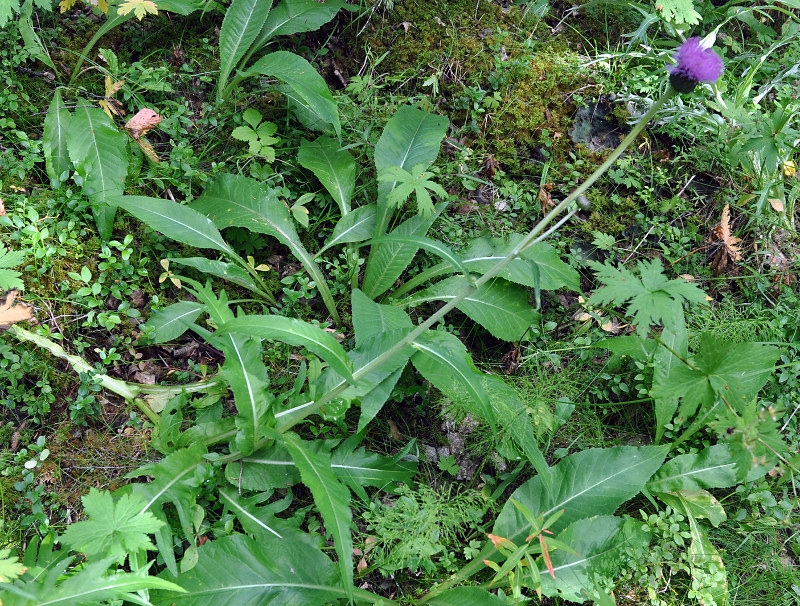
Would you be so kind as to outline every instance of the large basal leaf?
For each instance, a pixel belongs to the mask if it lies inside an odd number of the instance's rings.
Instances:
[[[315,504],[320,512],[327,531],[332,535],[339,562],[339,568],[343,585],[348,595],[352,598],[353,582],[353,545],[350,527],[352,516],[350,508],[350,493],[344,485],[339,482],[331,467],[331,456],[322,452],[314,452],[293,432],[285,432],[284,439],[287,447],[300,472],[303,482],[313,495]]]
[[[251,490],[264,491],[279,488],[286,488],[300,482],[299,472],[290,454],[284,445],[276,443],[268,447],[262,448],[244,457],[238,461],[227,464],[225,470],[226,479],[233,485],[244,490]]]
[[[432,599],[427,603],[433,606],[507,606],[508,602],[490,593],[487,590],[477,587],[462,586],[448,590]]]
[[[420,164],[427,166],[435,160],[438,155],[441,143],[446,134],[449,122],[445,117],[436,115],[408,106],[399,108],[386,125],[383,132],[376,145],[374,158],[378,176],[386,169],[393,167],[400,167],[407,171]],[[385,234],[391,214],[391,209],[387,203],[388,195],[397,183],[390,181],[380,181],[378,189],[378,219],[374,236],[378,237]]]
[[[330,603],[346,596],[340,585],[335,566],[323,553],[305,543],[261,536],[257,541],[245,535],[232,535],[208,542],[199,549],[200,555],[197,565],[191,570],[179,576],[177,582],[187,593],[178,595],[161,591],[150,593],[154,606],[305,606]]]
[[[153,312],[144,327],[152,331],[149,336],[148,343],[157,344],[171,341],[181,336],[191,326],[194,321],[203,311],[203,305],[195,302],[187,301],[182,301]]]
[[[597,515],[610,515],[624,502],[639,493],[650,478],[661,465],[668,451],[667,446],[645,446],[641,447],[620,447],[604,449],[588,449],[569,456],[550,469],[552,492],[545,491],[538,476],[527,481],[509,497],[523,505],[535,516],[542,515],[546,519],[563,509],[564,513],[549,529],[557,533],[573,522]],[[503,508],[495,523],[492,534],[510,539],[520,545],[530,533],[530,523],[509,500]]]
[[[273,398],[269,390],[269,381],[259,340],[240,334],[230,334],[218,336],[215,331],[214,343],[219,345],[225,355],[225,362],[221,370],[223,376],[230,386],[233,393],[237,410],[236,424],[239,430],[235,439],[236,448],[244,455],[251,454],[257,441],[261,438],[268,423],[268,417]]]
[[[270,493],[261,493],[249,498],[242,497],[238,492],[229,488],[223,488],[219,490],[220,501],[231,510],[240,522],[244,531],[258,539],[264,536],[274,538],[295,541],[301,533],[291,520],[278,518],[274,515],[284,510],[291,501],[291,495],[287,495],[289,498],[263,505],[264,500]]]
[[[225,15],[219,35],[220,53],[220,73],[218,79],[218,99],[220,98],[227,84],[229,76],[251,46],[261,31],[268,16],[272,5],[271,0],[233,0],[227,9]]]
[[[325,251],[334,246],[341,244],[366,241],[373,236],[376,218],[376,207],[373,203],[358,208],[344,216],[338,221],[331,236],[320,251],[317,256],[322,255]]]
[[[481,419],[489,423],[494,432],[496,425],[496,419],[491,403],[482,383],[482,374],[475,367],[465,347],[458,338],[449,333],[438,331],[428,331],[414,341],[412,347],[417,351],[410,359],[419,372],[438,389],[453,401],[462,402],[466,399],[470,400],[472,410],[476,412]]]
[[[670,319],[665,321],[665,326],[660,336],[663,347],[656,348],[654,358],[653,390],[665,383],[678,366],[683,365],[688,356],[688,333],[683,308],[675,311]],[[673,418],[678,408],[679,400],[675,395],[666,395],[662,397],[654,397],[654,410],[656,418],[656,429],[655,444],[660,443],[667,425]]]
[[[312,171],[339,206],[341,216],[345,217],[350,211],[350,203],[355,186],[356,168],[355,161],[350,153],[340,149],[340,144],[334,139],[324,135],[311,142],[303,138],[298,155],[298,162],[305,168]],[[306,0],[319,8],[324,6],[314,0]]]
[[[176,241],[203,249],[212,249],[227,253],[233,252],[223,239],[219,231],[212,221],[207,217],[190,207],[168,200],[142,196],[113,196],[108,198],[108,203],[121,207],[153,229]]]
[[[393,306],[378,304],[365,295],[360,289],[354,289],[352,293],[352,316],[357,348],[364,345],[368,340],[382,334],[399,329],[411,329],[414,325],[409,317],[403,310]]]
[[[393,233],[372,240],[369,244],[374,246],[380,244],[388,243],[405,245],[418,249],[422,249],[442,258],[457,271],[463,275],[469,275],[469,271],[458,255],[447,246],[435,239],[429,238],[419,235],[398,235]]]
[[[324,124],[332,126],[337,137],[341,137],[341,129],[337,106],[324,79],[308,61],[293,53],[285,51],[277,51],[260,58],[247,72],[247,76],[261,75],[278,78],[288,86],[283,89],[286,95],[306,111],[317,118]]]
[[[400,456],[388,457],[374,453],[369,453],[363,447],[355,449],[350,448],[344,443],[331,454],[331,467],[337,478],[363,497],[368,499],[361,487],[370,486],[384,490],[389,486],[398,482],[409,483],[417,471],[417,462],[400,460]]]
[[[646,486],[650,492],[670,492],[686,490],[693,491],[710,488],[726,488],[735,485],[738,480],[737,476],[736,463],[731,456],[728,446],[724,444],[718,444],[709,447],[698,453],[679,455],[666,462],[654,475]]]
[[[220,335],[232,334],[247,335],[263,339],[270,339],[296,346],[304,347],[321,358],[340,374],[347,379],[352,382],[352,363],[343,347],[336,340],[333,335],[313,325],[298,319],[272,315],[244,315],[223,324],[218,329],[215,333],[215,339]]]
[[[403,368],[400,368],[386,377],[385,379],[376,385],[368,392],[361,397],[360,402],[360,413],[357,431],[360,432],[376,417],[390,397],[403,372]]]
[[[692,366],[685,364],[675,365],[669,375],[653,387],[650,394],[659,399],[681,399],[679,414],[682,422],[692,416],[699,407],[713,404],[717,398],[724,399],[734,410],[741,412],[749,401],[755,396],[768,379],[781,352],[778,347],[757,343],[725,343],[710,333],[702,333],[699,350],[689,361]]]
[[[52,182],[61,182],[61,176],[66,171],[70,171],[73,167],[69,154],[67,144],[71,115],[64,105],[60,88],[56,88],[44,122],[44,129],[42,141],[45,158],[45,164],[48,176]]]
[[[412,261],[418,250],[418,246],[414,244],[387,243],[374,245],[370,252],[365,273],[362,289],[366,295],[373,299],[378,297],[391,287]],[[436,214],[430,217],[419,215],[414,216],[402,223],[390,233],[394,236],[424,236],[437,216],[445,208],[446,203],[436,204]],[[380,216],[380,206],[377,214]]]
[[[588,599],[588,594],[594,586],[595,576],[616,577],[617,565],[625,547],[645,549],[650,541],[649,533],[641,529],[641,524],[630,518],[625,520],[612,516],[598,516],[576,521],[558,535],[557,539],[572,548],[577,554],[561,550],[550,551],[555,580],[543,566],[540,572],[543,593],[548,596],[559,596],[567,600],[582,603]]]
[[[327,0],[323,3],[312,0],[282,0],[272,11],[258,39],[259,44],[265,43],[273,37],[279,35],[286,35],[317,30],[331,20],[341,8],[349,6],[341,0]]]
[[[111,120],[101,108],[95,107],[86,100],[79,98],[77,107],[68,125],[67,146],[69,156],[77,172],[83,179],[83,189],[94,204],[93,211],[99,232],[103,239],[108,239],[112,233],[115,208],[105,206],[110,196],[122,194],[124,187],[124,181],[128,171],[129,158],[127,148],[127,137],[116,128]]]
[[[532,325],[538,321],[540,314],[528,302],[529,296],[526,290],[503,279],[496,279],[481,286],[458,304],[457,308],[485,328],[495,337],[508,341],[518,341]],[[467,278],[460,276],[453,276],[439,282],[403,301],[403,305],[416,305],[435,300],[448,301],[455,298],[468,284]]]

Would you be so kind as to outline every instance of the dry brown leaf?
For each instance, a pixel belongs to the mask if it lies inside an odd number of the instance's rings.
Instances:
[[[144,108],[138,112],[125,124],[125,128],[135,140],[137,140],[158,125],[162,121],[162,117],[150,108]]]
[[[693,275],[689,274],[682,274],[678,277],[680,277],[687,281],[692,283],[696,282],[696,278]]]
[[[4,205],[3,200],[4,199],[0,198],[0,216],[5,216],[6,214],[5,208]]]
[[[402,441],[402,436],[397,425],[391,418],[388,422],[390,433],[393,439],[400,441]]]
[[[5,294],[0,300],[0,329],[7,329],[11,324],[25,320],[29,320],[33,318],[32,308],[26,304],[21,302],[15,305],[15,302],[19,293],[18,289],[13,289],[5,293]]]
[[[730,265],[742,259],[741,251],[737,245],[742,241],[742,239],[732,235],[730,231],[730,215],[729,206],[727,203],[722,212],[720,223],[713,228],[709,236],[709,241],[712,245],[711,250],[711,267],[715,275],[719,275]]]
[[[549,183],[539,188],[538,195],[538,199],[541,204],[542,212],[543,215],[546,215],[549,210],[555,206],[555,204],[550,193],[553,187],[553,184]]]
[[[768,201],[774,210],[778,212],[784,212],[784,207],[783,200],[779,198],[768,198]]]

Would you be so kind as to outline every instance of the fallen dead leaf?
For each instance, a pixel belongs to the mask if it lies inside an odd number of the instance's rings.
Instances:
[[[689,274],[682,274],[678,277],[680,277],[687,281],[688,282],[696,282],[696,278],[693,275]]]
[[[0,198],[0,216],[5,216],[6,214],[5,208],[4,205],[3,200],[4,199]]]
[[[726,204],[722,212],[720,223],[712,229],[708,239],[710,244],[712,244],[710,257],[711,261],[711,268],[715,275],[719,275],[735,262],[742,259],[741,251],[737,245],[742,239],[732,235],[730,231],[730,216],[729,205]]]
[[[155,127],[162,121],[162,117],[150,108],[144,108],[139,111],[125,124],[125,128],[135,140],[139,140],[140,137],[146,134]]]
[[[784,212],[784,204],[782,199],[778,198],[768,198],[768,201],[773,209],[778,212]]]
[[[555,205],[550,192],[552,190],[553,184],[549,183],[539,188],[538,195],[538,199],[541,204],[542,210],[542,214],[546,215],[550,208],[554,207]]]
[[[25,320],[29,320],[33,318],[32,308],[28,305],[21,302],[15,305],[15,302],[19,293],[18,289],[11,289],[0,299],[0,329],[5,329],[10,328],[11,324]]]
[[[393,439],[400,441],[402,440],[402,436],[397,425],[391,418],[388,422],[390,433]]]

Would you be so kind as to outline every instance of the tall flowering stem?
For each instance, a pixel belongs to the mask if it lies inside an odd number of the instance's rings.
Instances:
[[[572,203],[589,189],[616,161],[635,140],[641,132],[668,100],[678,93],[672,86],[663,95],[655,101],[648,111],[637,123],[620,144],[592,174],[589,178],[549,212],[518,244],[509,254],[476,280],[470,282],[451,300],[392,347],[353,373],[353,377],[357,381],[391,359],[440,320],[480,287],[500,274],[510,263],[527,249],[542,238],[547,226]],[[285,431],[301,420],[341,394],[349,384],[344,380],[319,399],[276,414],[277,427],[279,431]]]

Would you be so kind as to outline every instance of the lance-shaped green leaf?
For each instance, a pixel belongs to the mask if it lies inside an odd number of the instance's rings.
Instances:
[[[217,335],[215,331],[214,342],[219,344],[225,355],[225,362],[222,368],[222,374],[230,386],[233,393],[237,410],[236,424],[239,430],[235,439],[236,448],[243,454],[251,454],[257,441],[261,438],[268,423],[269,413],[274,397],[268,392],[269,382],[259,340],[240,334]]]
[[[155,344],[171,341],[179,337],[188,329],[203,310],[204,306],[200,303],[188,301],[182,301],[153,312],[145,325],[147,329],[152,331],[149,336],[149,342]]]
[[[4,604],[11,606],[21,605],[52,606],[78,606],[86,604],[95,605],[115,600],[128,600],[134,603],[142,603],[141,598],[135,593],[142,590],[157,589],[169,592],[171,596],[183,591],[178,585],[167,580],[141,573],[124,573],[106,574],[115,559],[109,558],[89,563],[64,578],[65,569],[71,558],[66,558],[52,568],[45,571],[32,582],[24,576],[12,585],[0,585],[0,598]]]
[[[650,394],[655,398],[681,400],[679,415],[682,422],[692,416],[700,406],[709,406],[721,397],[735,410],[741,412],[767,381],[781,352],[778,347],[757,343],[725,343],[710,333],[702,333],[699,350],[689,361],[691,365],[679,364],[673,366],[669,375],[653,387]]]
[[[179,576],[177,582],[187,592],[179,595],[160,591],[151,593],[151,601],[156,606],[243,606],[248,605],[299,606],[330,603],[346,596],[339,581],[335,566],[322,552],[301,541],[289,541],[263,536],[256,540],[244,535],[230,535],[207,543],[201,548],[198,563],[193,569]]]
[[[202,249],[213,249],[229,254],[233,252],[223,239],[218,229],[210,219],[193,208],[168,200],[142,196],[110,196],[106,200],[111,204],[121,207],[153,229],[176,241]]]
[[[658,492],[653,494],[676,511],[680,511],[686,506],[695,518],[707,518],[711,522],[713,526],[717,527],[727,519],[727,514],[721,504],[712,494],[705,490],[681,490],[670,493]]]
[[[60,88],[56,88],[44,122],[44,130],[42,138],[46,170],[51,182],[60,181],[63,173],[73,168],[69,155],[67,144],[71,114],[64,105]]]
[[[708,588],[714,601],[718,604],[726,604],[728,596],[728,585],[724,562],[719,552],[709,539],[705,530],[696,520],[691,507],[681,493],[675,493],[684,505],[683,510],[686,514],[689,522],[692,540],[687,551],[690,566],[711,572],[713,581]]]
[[[415,244],[387,244],[375,245],[370,252],[362,288],[365,294],[372,298],[376,298],[390,288],[410,264],[419,249]],[[405,221],[390,233],[394,236],[424,236],[432,224],[435,217],[426,217],[422,215],[416,215]],[[436,208],[437,214],[442,212],[447,205],[441,202]]]
[[[641,523],[629,518],[624,520],[613,516],[596,516],[574,522],[556,537],[558,541],[567,545],[576,553],[572,553],[565,550],[555,550],[550,552],[554,579],[544,567],[540,572],[543,593],[548,596],[559,596],[566,600],[583,603],[594,586],[594,580],[598,575],[613,578],[617,571],[619,561],[624,552],[625,547],[645,549],[650,541],[649,532],[641,530]]]
[[[384,171],[393,167],[399,167],[407,171],[418,165],[429,166],[438,156],[441,143],[446,134],[449,123],[447,119],[409,106],[400,107],[388,122],[376,145],[374,159],[379,178]],[[385,235],[393,209],[388,200],[389,193],[395,188],[396,181],[379,181],[378,194],[378,212],[375,237]],[[368,295],[373,295],[370,291],[365,289]]]
[[[381,410],[392,394],[396,385],[402,374],[405,364],[403,367],[390,374],[365,394],[361,396],[359,421],[357,431],[360,432],[374,419]]]
[[[518,341],[533,324],[538,321],[540,314],[528,302],[529,297],[526,290],[503,279],[496,279],[480,286],[457,305],[458,309],[483,326],[495,337],[508,341]],[[435,300],[448,301],[455,298],[469,283],[464,276],[454,276],[441,281],[403,301],[403,306],[412,306]]]
[[[320,28],[331,20],[341,8],[349,6],[341,0],[328,0],[324,3],[320,3],[315,0],[282,0],[271,13],[258,40],[263,44],[274,36],[313,31]]]
[[[128,171],[129,158],[127,148],[127,137],[116,128],[111,120],[101,108],[95,107],[86,100],[79,98],[75,113],[69,121],[67,139],[67,147],[70,158],[76,170],[83,179],[83,189],[93,203],[93,212],[101,237],[108,240],[112,232],[115,208],[106,206],[109,197],[121,194],[124,189],[124,181]]]
[[[346,243],[361,242],[368,239],[373,236],[376,217],[376,206],[371,204],[359,207],[341,218],[336,224],[331,236],[320,251],[317,256],[321,255],[333,246]]]
[[[226,478],[231,484],[244,490],[255,490],[262,491],[292,486],[300,482],[300,475],[297,467],[288,451],[284,445],[276,443],[268,447],[262,448],[236,461],[226,465],[225,472]]]
[[[233,0],[227,9],[225,15],[219,35],[220,53],[220,73],[218,79],[218,99],[227,85],[230,74],[254,42],[261,31],[269,13],[272,4],[270,0]]]
[[[668,382],[668,378],[677,367],[683,365],[688,356],[688,334],[683,308],[672,308],[672,315],[664,318],[665,326],[660,336],[663,347],[658,347],[655,351],[654,364],[653,390]],[[654,409],[656,420],[656,427],[655,444],[660,443],[667,425],[673,418],[678,408],[679,400],[673,395],[654,398]]]
[[[258,287],[254,282],[252,277],[243,269],[239,266],[232,263],[200,257],[191,257],[189,258],[168,258],[171,263],[192,267],[204,274],[216,276],[253,291],[258,290]]]
[[[409,483],[417,470],[417,464],[412,461],[401,461],[402,454],[390,457],[368,452],[363,447],[354,449],[344,443],[331,454],[331,468],[338,478],[355,492],[365,498],[366,494],[361,487],[370,486],[383,489],[398,482]]]
[[[292,501],[291,493],[287,494],[287,498],[264,505],[263,503],[270,493],[262,493],[249,498],[244,498],[235,491],[228,488],[221,488],[219,492],[221,502],[229,508],[241,523],[244,530],[258,539],[263,536],[287,540],[297,540],[302,533],[289,519],[278,518],[274,515],[284,510]]]
[[[504,606],[509,603],[505,600],[500,598],[484,589],[477,587],[462,586],[448,590],[432,599],[427,603],[433,606]]]
[[[298,155],[298,162],[305,168],[312,171],[339,206],[341,216],[345,217],[350,211],[350,203],[355,186],[356,170],[355,161],[350,153],[340,149],[340,145],[336,140],[326,136],[322,136],[311,142],[303,138]],[[313,5],[322,6],[314,0],[307,0]]]
[[[624,502],[639,493],[653,474],[661,465],[669,448],[665,446],[646,446],[642,447],[622,447],[603,449],[588,449],[569,456],[550,469],[550,478],[553,488],[550,494],[543,489],[541,479],[537,476],[526,482],[513,493],[510,498],[522,504],[535,516],[543,515],[545,519],[563,509],[564,513],[549,529],[557,533],[573,522],[597,515],[610,515]],[[525,516],[509,501],[503,508],[491,533],[521,544],[530,533],[531,527]]]
[[[676,456],[665,463],[654,475],[647,484],[648,490],[652,492],[671,492],[685,490],[694,491],[709,488],[726,488],[734,485],[738,482],[736,465],[726,444],[718,444],[709,447],[700,452]]]
[[[387,235],[375,238],[368,243],[373,245],[385,243],[396,243],[403,244],[430,252],[444,259],[461,273],[465,276],[469,274],[467,267],[455,253],[448,247],[437,240],[417,235],[400,235],[393,233]]]
[[[208,216],[220,229],[232,226],[243,227],[251,231],[271,235],[287,246],[303,265],[314,280],[334,321],[339,322],[338,313],[323,273],[300,241],[287,207],[278,197],[275,190],[263,186],[259,181],[242,176],[225,173],[221,175],[208,185],[201,196],[193,201],[192,208]]]
[[[417,352],[410,359],[419,372],[438,389],[453,401],[462,402],[468,398],[473,405],[471,409],[478,413],[479,417],[489,423],[494,431],[496,427],[496,419],[491,403],[482,383],[482,374],[475,367],[465,347],[458,338],[449,333],[438,331],[428,331],[415,340],[412,346]]]
[[[215,333],[215,340],[218,335],[235,334],[248,335],[262,339],[269,339],[283,342],[291,345],[304,347],[320,357],[347,380],[352,382],[352,363],[343,347],[336,340],[333,335],[318,327],[298,319],[272,315],[245,315],[229,321],[221,325]]]
[[[288,85],[282,89],[287,95],[291,99],[306,111],[325,124],[332,126],[337,137],[341,136],[341,128],[336,104],[326,82],[310,63],[298,55],[287,51],[276,51],[263,57],[247,70],[245,77],[260,75],[276,77]]]
[[[331,456],[322,452],[314,452],[293,432],[285,432],[284,439],[289,451],[298,467],[304,483],[310,490],[324,522],[326,530],[333,536],[334,545],[339,559],[339,568],[345,592],[352,598],[353,588],[353,545],[350,527],[352,516],[350,508],[350,494],[346,487],[338,481],[331,467]]]
[[[409,317],[403,310],[393,306],[378,304],[365,295],[360,289],[354,289],[352,293],[352,309],[353,323],[357,347],[364,345],[367,340],[388,332],[400,329],[411,329],[414,325]]]

